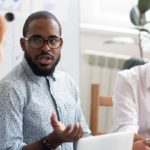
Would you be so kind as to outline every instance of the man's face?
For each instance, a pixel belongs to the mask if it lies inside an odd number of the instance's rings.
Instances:
[[[25,58],[35,74],[40,76],[44,76],[51,75],[55,69],[56,66],[60,59],[60,56],[61,52],[60,52],[63,42],[61,38],[60,37],[60,30],[58,25],[54,20],[46,19],[38,19],[33,21],[29,24],[29,28],[27,33],[26,38],[21,38],[20,42],[21,44],[22,49],[24,50],[24,54]]]

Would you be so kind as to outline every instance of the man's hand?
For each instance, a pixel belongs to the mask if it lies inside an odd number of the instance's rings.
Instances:
[[[80,123],[75,124],[74,126],[72,125],[68,125],[65,127],[60,121],[59,122],[55,113],[52,113],[51,119],[51,123],[54,129],[54,131],[47,136],[45,137],[48,142],[51,147],[52,148],[54,149],[60,145],[65,142],[71,142],[76,141],[83,136],[83,131],[82,127]],[[35,142],[31,144],[25,145],[22,150],[42,150],[43,148],[43,146],[42,146],[40,141],[36,141],[38,142]]]
[[[80,123],[77,123],[74,125],[69,124],[66,126],[59,121],[58,121],[57,117],[55,113],[52,113],[51,119],[51,123],[54,130],[52,133],[47,136],[47,140],[50,141],[51,144],[53,140],[54,146],[52,147],[56,148],[59,145],[65,142],[71,142],[76,141],[83,136],[83,131],[82,127]]]
[[[133,143],[133,149],[131,150],[150,150],[150,147],[147,145],[145,140],[139,140],[141,141],[137,141]]]

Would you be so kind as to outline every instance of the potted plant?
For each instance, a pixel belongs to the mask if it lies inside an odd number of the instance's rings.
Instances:
[[[141,32],[148,32],[146,33],[150,34],[150,31],[149,30],[145,28],[145,25],[149,23],[149,22],[146,18],[146,13],[150,8],[150,0],[138,0],[138,1],[137,5],[132,8],[130,13],[130,17],[131,21],[136,27],[137,30],[139,30],[139,41],[140,55],[142,59],[143,57],[143,50],[142,45]]]

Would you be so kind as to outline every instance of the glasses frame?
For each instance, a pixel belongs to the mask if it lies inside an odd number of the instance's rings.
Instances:
[[[39,49],[42,48],[45,45],[45,42],[49,46],[49,48],[51,48],[51,49],[58,49],[60,47],[62,39],[61,37],[55,36],[55,37],[48,37],[48,39],[44,39],[43,37],[39,37],[43,39],[43,45],[41,45],[39,48],[35,48],[31,45],[31,39],[34,38],[34,36],[31,36],[31,37],[24,37],[25,40],[28,41],[32,49],[33,48],[33,49]],[[49,39],[59,39],[60,40],[60,43],[58,47],[51,47],[51,45],[49,44]],[[35,36],[36,37],[36,36]],[[37,37],[38,37],[38,36]]]

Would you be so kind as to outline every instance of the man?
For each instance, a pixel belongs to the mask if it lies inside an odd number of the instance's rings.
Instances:
[[[46,11],[39,11],[30,15],[25,22],[23,29],[23,36],[20,40],[21,47],[24,52],[24,56],[23,61],[8,74],[0,83],[0,149],[3,150],[48,150],[52,149],[63,150],[71,150],[75,149],[77,140],[83,136],[88,136],[91,134],[83,116],[80,104],[79,94],[76,85],[70,76],[65,73],[55,69],[60,59],[63,40],[61,37],[61,25],[54,15]],[[51,121],[49,120],[51,115]]]
[[[150,150],[149,143],[150,143],[148,138],[150,138],[150,117],[149,119],[150,111],[150,79],[149,81],[150,73],[150,63],[147,63],[147,64],[134,67],[128,70],[125,70],[118,73],[113,100],[113,122],[112,131],[116,132],[117,131],[128,131],[126,130],[132,131],[136,134],[135,137],[135,142],[133,146],[133,150]]]

